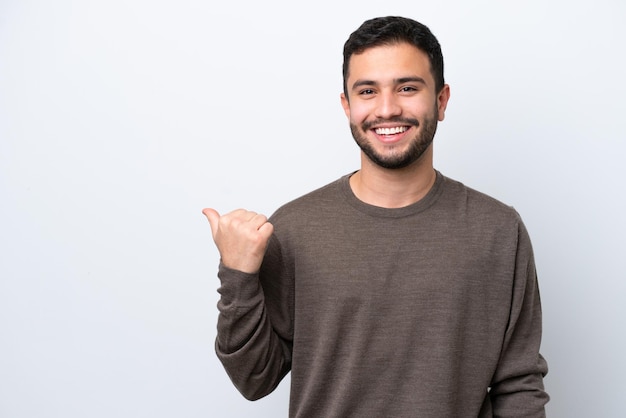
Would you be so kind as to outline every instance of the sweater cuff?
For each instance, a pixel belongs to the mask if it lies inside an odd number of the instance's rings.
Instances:
[[[238,305],[245,304],[246,301],[252,301],[259,297],[262,292],[259,280],[259,273],[247,273],[227,267],[220,261],[218,272],[218,277],[222,285],[217,289],[221,296],[221,304],[228,305],[234,304]]]

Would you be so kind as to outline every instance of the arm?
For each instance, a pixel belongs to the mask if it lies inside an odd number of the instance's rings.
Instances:
[[[520,221],[510,317],[505,336],[500,360],[492,381],[490,395],[492,399],[493,417],[545,417],[544,407],[550,398],[544,390],[543,379],[548,370],[546,361],[539,352],[542,329],[541,305],[533,254],[529,236],[524,226]]]
[[[275,245],[267,249],[274,228],[264,216],[241,210],[222,216],[211,209],[205,209],[204,212],[210,222],[214,240],[220,253],[221,259],[218,274],[221,284],[218,290],[221,296],[218,306],[219,314],[217,327],[218,331],[215,348],[217,355],[235,386],[247,399],[254,400],[271,393],[290,369],[291,348],[289,327],[280,326],[281,322],[277,319],[278,326],[272,324],[272,307],[281,305],[280,295],[270,289],[265,293],[260,279],[261,265],[267,250],[267,259],[280,261],[279,248]],[[280,275],[280,271],[269,271],[265,267],[262,274],[271,276]],[[270,299],[269,307],[266,299]]]

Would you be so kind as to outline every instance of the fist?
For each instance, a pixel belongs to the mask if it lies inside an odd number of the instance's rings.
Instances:
[[[264,215],[254,212],[240,209],[221,216],[215,209],[205,208],[202,212],[207,218],[211,228],[213,239],[220,254],[222,263],[229,268],[247,273],[256,273],[260,268],[270,238],[273,232],[273,226]]]

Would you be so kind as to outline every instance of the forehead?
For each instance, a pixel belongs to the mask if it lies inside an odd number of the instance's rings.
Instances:
[[[390,45],[383,45],[369,48],[361,53],[352,55],[349,62],[348,81],[348,85],[352,85],[357,80],[365,79],[382,82],[388,79],[396,79],[411,76],[419,77],[434,85],[434,81],[431,71],[430,61],[427,54],[410,44],[404,42]]]

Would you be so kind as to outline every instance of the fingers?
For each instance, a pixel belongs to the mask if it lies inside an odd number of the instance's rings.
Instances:
[[[249,219],[248,223],[249,222],[252,228],[259,229],[265,224],[268,222],[267,218],[265,215],[259,214],[253,212],[250,214],[255,214]]]
[[[268,221],[266,216],[250,211],[239,209],[222,216],[219,220],[219,234],[223,233],[233,237],[246,240],[255,241],[260,245],[264,247],[269,239],[273,231],[273,227]]]
[[[265,239],[266,240],[270,239],[269,238],[273,233],[274,229],[273,225],[269,222],[265,221],[258,229],[259,231]]]
[[[206,217],[211,227],[214,237],[218,230],[220,222],[223,224],[227,224],[232,225],[232,224],[253,230],[257,230],[267,223],[268,219],[265,215],[243,209],[238,209],[222,216],[214,209],[210,208],[205,208],[201,211]]]

